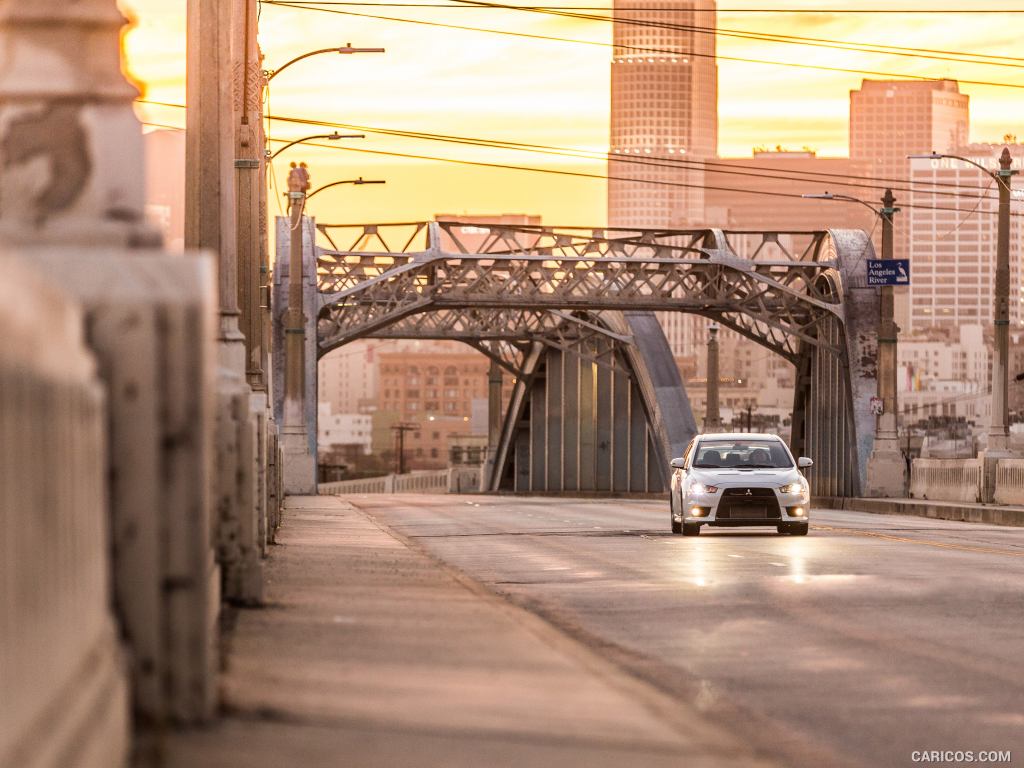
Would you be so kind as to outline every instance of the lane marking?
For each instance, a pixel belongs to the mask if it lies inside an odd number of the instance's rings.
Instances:
[[[729,554],[728,557],[733,558],[743,559],[744,557],[743,555],[733,554]]]
[[[992,548],[971,546],[903,537],[856,529],[828,526],[818,524],[814,526],[815,530],[820,530],[847,533],[855,535],[878,538],[891,541],[929,546],[938,548],[985,554],[994,554],[1012,557],[1024,557],[1024,553]]]

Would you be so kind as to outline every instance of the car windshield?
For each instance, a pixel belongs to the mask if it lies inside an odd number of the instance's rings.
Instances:
[[[792,460],[783,444],[777,440],[767,440],[745,439],[733,440],[719,439],[717,440],[704,440],[699,443],[693,464],[697,468],[793,468]]]

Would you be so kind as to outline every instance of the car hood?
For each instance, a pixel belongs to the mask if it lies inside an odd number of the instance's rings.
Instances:
[[[796,481],[802,476],[797,468],[779,469],[750,469],[744,470],[732,468],[714,469],[707,469],[691,468],[690,474],[693,479],[705,484],[723,486],[739,486],[761,484],[770,486],[781,485]]]

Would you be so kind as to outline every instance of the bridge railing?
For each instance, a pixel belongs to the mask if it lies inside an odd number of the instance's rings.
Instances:
[[[97,378],[95,361],[83,344],[81,314],[75,305],[7,260],[0,286],[0,321],[5,333],[0,349],[0,539],[0,766],[66,765],[113,766],[123,765],[128,753],[128,686],[123,656],[110,607],[111,556],[106,487],[107,411],[103,390]]]
[[[980,501],[982,493],[983,471],[982,461],[978,459],[917,459],[912,462],[910,486],[910,497],[923,499],[975,503]]]
[[[478,491],[480,487],[480,468],[457,467],[454,468],[397,475],[397,474],[319,484],[318,488],[321,495],[376,494],[397,493],[461,493]]]
[[[1024,459],[1002,459],[997,462],[994,497],[997,504],[1024,504]]]

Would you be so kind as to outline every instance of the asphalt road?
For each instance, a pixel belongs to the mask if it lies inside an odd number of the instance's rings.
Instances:
[[[923,750],[1011,750],[1014,766],[1024,763],[1024,529],[816,509],[808,537],[779,536],[773,529],[703,529],[698,539],[670,535],[666,502],[499,497],[407,496],[356,496],[348,499],[399,535],[568,632],[636,676],[689,703],[755,747],[760,754],[794,766],[913,766],[912,753]]]

